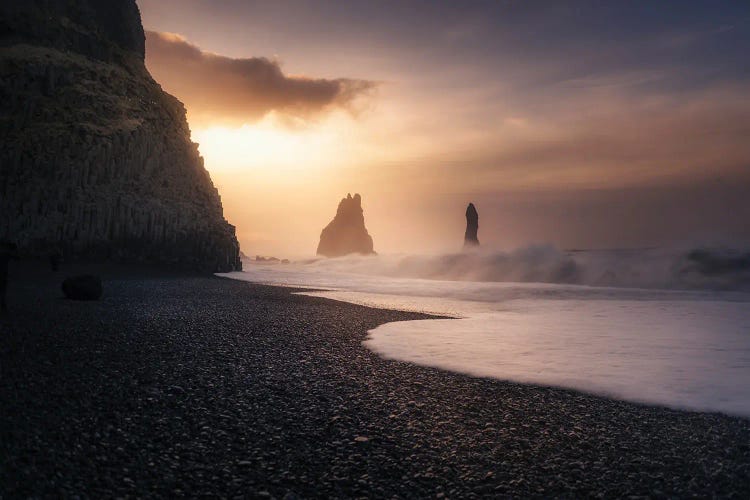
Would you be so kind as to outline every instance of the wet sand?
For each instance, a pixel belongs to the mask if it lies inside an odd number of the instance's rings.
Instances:
[[[54,496],[73,497],[214,496],[229,497],[341,497],[618,496],[712,496],[746,498],[750,496],[750,420],[637,405],[568,391],[475,378],[380,358],[362,346],[367,331],[384,322],[425,318],[417,314],[380,310],[294,294],[292,290],[215,278],[122,269],[105,275],[105,296],[100,302],[73,302],[62,299],[58,288],[63,276],[40,271],[22,282],[14,273],[9,295],[10,313],[0,322],[0,497]]]

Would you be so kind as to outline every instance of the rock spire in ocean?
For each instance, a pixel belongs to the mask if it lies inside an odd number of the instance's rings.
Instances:
[[[43,256],[62,250],[65,256],[136,262],[149,261],[206,271],[229,271],[241,268],[235,229],[224,218],[220,197],[191,138],[183,104],[163,91],[144,66],[145,38],[136,0],[49,0],[0,2],[0,136],[0,238],[16,242],[22,254]]]
[[[354,253],[363,254],[374,254],[373,241],[365,226],[363,211],[359,193],[352,197],[349,193],[346,198],[341,199],[334,218],[322,231],[319,243],[316,254],[328,257],[336,257]]]
[[[479,245],[478,234],[478,213],[473,203],[470,202],[466,210],[466,229],[465,234],[464,247],[471,247]]]

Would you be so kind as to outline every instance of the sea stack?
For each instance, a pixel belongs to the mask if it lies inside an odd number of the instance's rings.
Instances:
[[[234,227],[224,219],[220,197],[207,172],[196,143],[192,142],[183,104],[163,91],[144,66],[145,37],[136,0],[42,0],[0,3],[0,238],[16,242],[22,255],[42,257],[61,251],[69,258],[160,263],[203,271],[227,271],[242,269]]]
[[[322,231],[319,243],[316,254],[328,257],[337,257],[349,254],[374,254],[373,241],[366,228],[361,203],[361,196],[348,194],[346,198],[341,199],[334,218]]]
[[[479,246],[478,234],[478,213],[473,203],[469,203],[465,213],[466,217],[466,229],[465,234],[464,247],[472,247]]]

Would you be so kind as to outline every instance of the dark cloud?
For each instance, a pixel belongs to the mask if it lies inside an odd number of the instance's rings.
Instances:
[[[235,59],[203,51],[178,34],[146,31],[146,60],[148,68],[156,80],[168,91],[184,102],[193,122],[244,123],[257,121],[272,111],[279,112],[283,117],[308,119],[336,108],[354,110],[356,99],[367,94],[375,87],[375,83],[363,80],[341,78],[335,79],[318,79],[284,74],[278,62],[264,57]]]

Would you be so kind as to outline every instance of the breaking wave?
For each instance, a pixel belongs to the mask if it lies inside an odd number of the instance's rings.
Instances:
[[[561,251],[551,246],[534,246],[510,252],[484,251],[437,255],[382,255],[313,260],[292,263],[248,262],[244,272],[230,273],[222,276],[253,282],[312,289],[302,293],[374,307],[424,312],[455,318],[389,322],[370,331],[365,345],[383,357],[479,376],[526,383],[563,387],[641,403],[750,416],[750,395],[746,389],[750,374],[750,307],[750,254],[736,251],[701,249],[683,251],[658,249],[577,251]]]
[[[307,261],[307,265],[317,270],[408,278],[489,282],[530,282],[637,288],[742,290],[750,290],[750,252],[722,249],[667,250],[663,249],[581,250],[563,251],[548,245],[537,245],[506,252],[482,250],[438,255],[393,255],[357,256]]]

